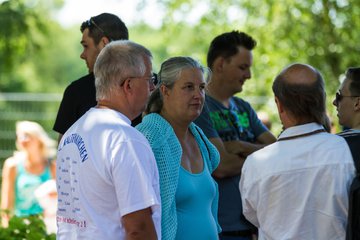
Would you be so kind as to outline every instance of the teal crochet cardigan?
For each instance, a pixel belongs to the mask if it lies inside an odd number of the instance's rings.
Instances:
[[[182,149],[180,144],[171,125],[161,116],[155,113],[153,113],[145,116],[140,124],[135,127],[143,133],[148,140],[154,153],[157,163],[160,179],[160,188],[162,212],[161,228],[163,240],[171,240],[175,239],[177,230],[177,220],[175,196],[177,187],[182,153]],[[208,168],[211,173],[215,170],[219,163],[220,156],[216,148],[206,137],[200,128],[193,123],[192,122],[189,128],[198,143],[203,158],[207,163]],[[216,196],[212,206],[212,212],[218,227],[218,232],[222,231],[217,219],[218,201],[218,190],[217,183],[214,181],[216,188]]]

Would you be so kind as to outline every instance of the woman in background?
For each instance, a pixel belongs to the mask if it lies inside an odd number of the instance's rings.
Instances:
[[[192,123],[200,114],[204,104],[206,83],[204,74],[205,69],[200,63],[189,57],[175,57],[167,60],[161,65],[161,69],[158,75],[159,83],[151,96],[146,110],[147,114],[136,128],[146,136],[153,150],[159,170],[162,211],[162,240],[179,239],[193,240],[198,239],[218,239],[219,226],[217,220],[217,211],[218,191],[216,182],[212,178],[211,174],[216,168],[219,162],[219,154],[216,149],[205,136],[201,129]]]
[[[7,228],[9,219],[14,214],[21,217],[38,214],[43,214],[43,209],[39,204],[34,194],[36,189],[42,184],[55,176],[55,165],[51,161],[55,156],[55,150],[56,142],[49,137],[41,126],[37,122],[24,121],[16,122],[16,144],[17,150],[12,157],[6,159],[3,167],[2,176],[1,203],[1,210],[8,210],[2,213],[2,226]]]

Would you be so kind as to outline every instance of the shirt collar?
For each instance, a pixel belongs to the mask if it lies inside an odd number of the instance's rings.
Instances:
[[[99,108],[93,107],[92,110],[95,111],[105,111],[110,112],[118,117],[127,124],[130,125],[131,125],[131,121],[127,116],[120,112],[113,109],[107,108]]]
[[[279,135],[278,139],[293,137],[298,136],[296,135],[301,135],[317,131],[318,130],[325,130],[323,126],[317,123],[313,123],[315,122],[301,125],[294,126],[286,129]]]

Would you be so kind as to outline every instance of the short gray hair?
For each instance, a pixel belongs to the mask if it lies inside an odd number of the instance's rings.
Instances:
[[[94,66],[95,83],[96,93],[96,100],[104,99],[110,95],[111,91],[123,83],[124,80],[129,77],[142,76],[146,73],[145,59],[147,56],[150,60],[153,56],[148,49],[141,45],[128,40],[119,40],[111,42],[104,47],[98,56]]]
[[[195,68],[200,70],[203,74],[207,73],[209,75],[206,77],[204,77],[207,83],[209,78],[210,73],[210,69],[205,67],[198,61],[190,57],[179,56],[177,57],[173,57],[166,60],[161,64],[161,68],[158,74],[159,83],[156,88],[151,95],[145,112],[150,113],[154,112],[159,113],[163,106],[163,99],[160,90],[161,85],[164,85],[171,90],[177,80],[178,80],[181,73],[184,69]]]

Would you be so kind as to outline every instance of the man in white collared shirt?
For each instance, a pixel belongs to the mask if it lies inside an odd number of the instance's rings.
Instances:
[[[345,141],[341,137],[327,133],[329,122],[326,116],[326,108],[324,82],[319,72],[311,66],[302,64],[294,64],[285,68],[275,79],[273,89],[280,119],[284,129],[276,142],[256,152],[248,157],[243,167],[240,185],[244,215],[251,222],[259,228],[259,239],[301,239],[312,240],[345,239],[348,204],[348,191],[355,172],[354,166],[350,151]]]

